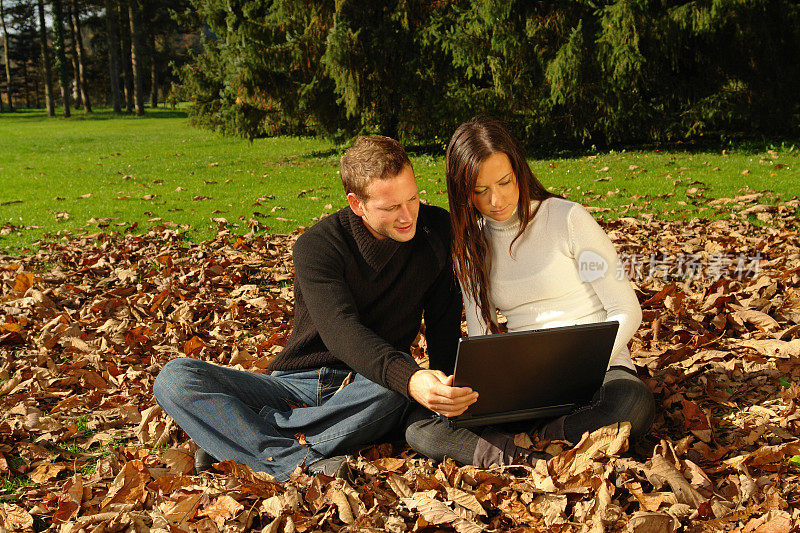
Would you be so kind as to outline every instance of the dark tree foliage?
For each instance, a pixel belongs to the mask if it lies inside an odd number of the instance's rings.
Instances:
[[[336,102],[333,81],[326,76],[321,61],[333,15],[332,3],[318,0],[281,0],[273,2],[254,0],[192,0],[195,10],[186,20],[195,17],[207,24],[209,32],[203,39],[204,53],[195,56],[182,70],[182,95],[194,101],[192,119],[195,123],[228,133],[251,137],[288,133],[336,133],[325,128],[347,125],[347,120]]]
[[[92,113],[91,102],[87,86],[87,77],[86,54],[84,50],[82,31],[82,14],[79,8],[80,5],[77,0],[70,0],[69,4],[71,16],[71,32],[76,66],[75,79],[78,84],[78,90],[80,94],[80,99],[86,113]]]
[[[130,34],[131,71],[133,76],[134,100],[136,115],[140,116],[144,114],[143,63],[143,58],[141,42],[139,13],[140,9],[139,0],[128,0],[128,19]]]
[[[64,31],[63,5],[61,0],[52,0],[53,18],[53,44],[56,72],[60,83],[63,108],[63,117],[71,117],[70,104],[70,74],[66,58]]]
[[[10,63],[9,44],[6,20],[6,12],[3,0],[0,0],[0,28],[2,32],[0,35],[1,43],[3,50],[3,57],[5,80],[5,86],[6,100],[10,111],[14,111],[13,97],[13,84],[10,71]],[[2,99],[0,96],[0,113],[4,110]]]
[[[707,136],[797,133],[800,120],[800,7],[788,0],[615,0],[554,0],[535,2],[516,0],[377,0],[368,3],[349,0],[300,2],[293,0],[191,0],[198,18],[209,26],[204,52],[182,71],[182,91],[194,100],[193,121],[228,133],[251,137],[284,133],[313,133],[342,138],[364,132],[377,132],[426,142],[448,134],[456,123],[476,113],[495,113],[510,122],[518,133],[534,143],[559,146],[674,140]]]
[[[164,100],[177,78],[173,70],[187,62],[189,49],[199,48],[199,28],[178,23],[173,16],[174,12],[182,12],[190,8],[189,0],[138,0],[131,4],[126,0],[2,0],[0,7],[4,24],[0,24],[0,91],[6,101],[9,78],[15,106],[29,107],[54,106],[49,79],[57,77],[61,83],[61,67],[51,72],[53,59],[59,60],[58,50],[63,51],[64,86],[73,97],[73,103],[90,113],[92,104],[112,105],[118,113],[124,104],[121,83],[130,79],[131,110],[135,107],[134,92],[136,87],[132,69],[126,72],[124,67],[132,68],[132,55],[130,41],[130,4],[135,7],[138,15],[134,21],[139,37],[137,59],[143,95],[149,93],[152,106]]]
[[[12,84],[15,107],[25,107],[40,106],[44,103],[43,90],[43,80],[41,66],[42,62],[38,36],[36,8],[35,3],[23,2],[11,2],[4,0],[8,35],[8,59],[7,68]]]
[[[108,57],[109,79],[109,83],[111,94],[111,104],[114,113],[121,113],[122,95],[120,81],[121,76],[120,55],[120,48],[119,44],[120,40],[118,18],[112,7],[112,0],[104,0],[104,6],[106,11],[105,22],[107,53]],[[110,12],[113,16],[107,16]]]
[[[50,57],[49,46],[47,40],[47,31],[44,4],[44,0],[38,0],[37,4],[38,10],[40,46],[42,61],[45,92],[45,99],[48,116],[52,117],[55,116],[54,105],[55,107],[52,83],[51,61]]]

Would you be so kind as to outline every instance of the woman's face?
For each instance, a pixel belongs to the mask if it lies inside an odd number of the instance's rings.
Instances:
[[[519,198],[519,190],[517,180],[508,157],[504,152],[495,152],[484,161],[480,168],[472,195],[472,202],[476,209],[482,214],[497,221],[507,220],[514,212],[518,204]]]

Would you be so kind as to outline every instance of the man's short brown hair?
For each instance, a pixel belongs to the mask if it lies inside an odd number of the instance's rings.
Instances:
[[[344,152],[340,162],[340,175],[346,194],[353,193],[361,200],[368,200],[366,189],[373,179],[390,179],[399,174],[406,165],[411,166],[411,162],[401,144],[395,140],[388,137],[375,135],[358,137],[354,144]]]

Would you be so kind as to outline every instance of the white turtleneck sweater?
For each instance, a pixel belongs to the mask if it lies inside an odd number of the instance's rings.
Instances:
[[[589,213],[579,204],[559,198],[551,198],[544,201],[539,211],[509,252],[509,246],[520,228],[516,211],[508,220],[500,222],[484,216],[483,227],[490,247],[491,267],[489,278],[489,300],[507,319],[508,330],[512,332],[615,320],[620,324],[613,348],[609,366],[618,365],[634,368],[627,345],[641,322],[641,309],[630,282],[625,276],[619,276],[618,259],[614,246],[604,231]],[[474,301],[463,291],[468,335],[484,335],[487,330]],[[532,201],[531,212],[540,202]]]

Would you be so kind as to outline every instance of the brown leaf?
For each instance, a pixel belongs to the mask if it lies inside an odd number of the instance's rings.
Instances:
[[[194,336],[185,343],[184,342],[183,351],[185,355],[190,356],[197,355],[206,345],[202,339],[197,336]]]
[[[671,533],[677,531],[678,525],[677,520],[669,514],[665,513],[657,513],[653,512],[637,511],[630,519],[626,527],[626,531],[630,533]]]
[[[756,310],[748,309],[743,309],[735,312],[735,314],[743,320],[752,324],[762,330],[778,329],[780,326],[777,320],[765,313]]]
[[[58,507],[53,516],[54,523],[65,523],[75,517],[80,509],[84,494],[84,486],[82,476],[76,473],[64,486],[58,502]]]
[[[197,516],[207,516],[214,521],[218,528],[222,528],[226,521],[235,517],[240,511],[244,509],[244,506],[228,495],[222,495],[209,507],[204,510],[199,512]]]
[[[33,517],[23,508],[16,504],[4,502],[0,511],[2,512],[3,524],[6,530],[17,532],[33,532]]]
[[[474,495],[452,487],[446,487],[447,499],[452,501],[476,514],[485,516],[486,513],[483,507]]]
[[[162,459],[167,466],[171,474],[178,475],[193,473],[194,467],[194,461],[193,454],[188,451],[188,450],[180,448],[172,448],[162,453]]]
[[[391,473],[387,479],[388,484],[398,497],[405,498],[410,497],[413,492],[410,488],[409,484],[407,480],[401,476],[395,473]]]
[[[405,467],[405,460],[401,458],[386,457],[380,458],[371,462],[382,471],[396,472],[400,470]]]
[[[684,423],[686,427],[702,440],[705,442],[711,442],[711,428],[707,417],[700,407],[696,403],[682,399]]]
[[[792,520],[791,515],[785,511],[773,509],[761,517],[751,519],[742,529],[742,533],[788,533],[796,530],[796,521]]]
[[[615,455],[627,450],[630,431],[630,422],[625,422],[619,425],[615,424],[600,428],[591,433],[584,433],[579,443],[573,448],[548,460],[549,471],[557,472],[560,480],[564,482],[571,477],[578,476],[584,472],[593,468],[593,460],[603,456]]]
[[[138,504],[143,503],[146,498],[146,492],[145,485],[150,481],[151,477],[148,470],[144,465],[141,460],[136,459],[126,463],[124,467],[119,473],[109,488],[108,495],[102,501],[100,508],[102,510],[114,504]]]
[[[405,505],[412,509],[417,510],[428,523],[435,525],[440,525],[451,524],[460,533],[478,533],[483,531],[483,528],[468,520],[461,518],[442,502],[434,499],[424,493],[416,493],[410,497],[401,499]]]
[[[565,513],[567,503],[567,499],[566,495],[548,494],[544,494],[536,497],[530,505],[531,512],[542,516],[546,525],[549,527],[557,524],[561,524],[567,521]]]
[[[355,518],[347,497],[341,489],[335,488],[331,491],[330,491],[328,495],[329,500],[337,507],[339,519],[344,523],[348,525],[352,524],[355,520]]]
[[[170,500],[160,504],[159,509],[169,524],[185,531],[189,529],[186,525],[188,521],[194,518],[201,499],[204,495],[201,490],[186,491],[180,490],[173,494]]]
[[[523,432],[521,433],[515,434],[514,439],[514,443],[516,446],[528,449],[533,447],[533,442],[532,442],[528,433]]]
[[[13,291],[19,293],[24,293],[35,284],[35,274],[28,272],[24,272],[17,275],[15,281]]]
[[[43,483],[51,480],[57,477],[60,472],[66,469],[65,465],[57,463],[46,463],[37,467],[34,471],[29,474],[31,480],[36,483]]]
[[[682,475],[674,466],[659,455],[654,455],[651,460],[652,466],[644,470],[648,480],[656,487],[660,487],[667,483],[674,493],[678,503],[688,504],[694,508],[697,508],[699,504],[705,500],[700,494]]]

